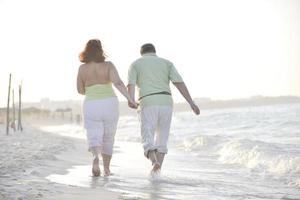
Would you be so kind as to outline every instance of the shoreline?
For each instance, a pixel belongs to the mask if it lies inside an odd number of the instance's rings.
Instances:
[[[71,200],[82,199],[90,200],[100,198],[106,200],[120,199],[120,194],[106,190],[100,187],[94,188],[81,187],[55,183],[46,178],[52,174],[66,174],[68,169],[78,165],[87,165],[91,164],[91,156],[87,149],[85,141],[81,139],[66,137],[45,132],[31,126],[25,127],[25,131],[21,132],[13,132],[12,130],[8,136],[5,135],[4,126],[0,126],[0,144],[2,147],[0,150],[0,199],[11,200],[16,199],[21,200],[44,199],[48,200],[61,199]],[[86,178],[93,180],[92,176]]]

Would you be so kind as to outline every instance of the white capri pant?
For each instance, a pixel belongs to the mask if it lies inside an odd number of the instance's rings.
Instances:
[[[97,154],[101,153],[109,155],[112,155],[113,151],[114,137],[117,129],[117,125],[119,116],[119,103],[117,97],[111,97],[103,99],[95,100],[85,100],[83,104],[84,127],[86,130],[89,149],[94,155],[99,155]]]
[[[168,153],[167,144],[169,136],[171,122],[173,109],[172,110],[172,106],[148,106],[141,109],[140,114],[141,130],[142,142],[144,150],[144,154],[147,158],[149,150],[156,150],[161,153]]]

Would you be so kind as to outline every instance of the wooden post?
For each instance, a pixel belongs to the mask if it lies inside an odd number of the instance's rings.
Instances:
[[[13,113],[11,114],[13,114],[12,118],[12,122],[11,126],[15,132],[16,130],[15,115],[15,108],[14,93],[14,88],[12,91],[12,105]]]
[[[11,82],[11,74],[9,74],[9,80],[8,93],[7,106],[6,121],[6,133],[8,136],[9,132],[9,112],[10,100],[10,96]]]
[[[76,115],[76,120],[77,124],[80,124],[81,122],[81,115],[79,114]]]
[[[73,121],[73,114],[74,113],[70,112],[70,118],[71,124]]]
[[[21,98],[22,88],[22,84],[20,84],[19,87],[19,102],[18,117],[18,130],[21,130],[21,133],[23,129],[22,125],[21,116]]]

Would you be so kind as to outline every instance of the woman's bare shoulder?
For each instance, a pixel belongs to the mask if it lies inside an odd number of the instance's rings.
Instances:
[[[79,70],[83,70],[86,65],[85,62],[83,65],[82,63],[79,67]]]
[[[111,61],[105,61],[105,65],[106,64],[110,66],[114,66],[113,62]]]
[[[108,67],[110,71],[110,69],[115,69],[115,66],[112,61],[105,61],[105,63]]]

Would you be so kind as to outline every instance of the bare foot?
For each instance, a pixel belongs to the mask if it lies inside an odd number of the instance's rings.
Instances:
[[[156,173],[160,171],[161,167],[159,162],[155,162],[153,165],[152,172]]]
[[[112,175],[114,174],[110,172],[110,169],[104,169],[104,176],[107,177]]]
[[[105,177],[110,176],[110,170],[108,169],[104,169],[104,175]]]
[[[99,158],[97,157],[93,160],[93,164],[92,171],[93,176],[97,177],[100,176],[101,172],[99,166]]]

